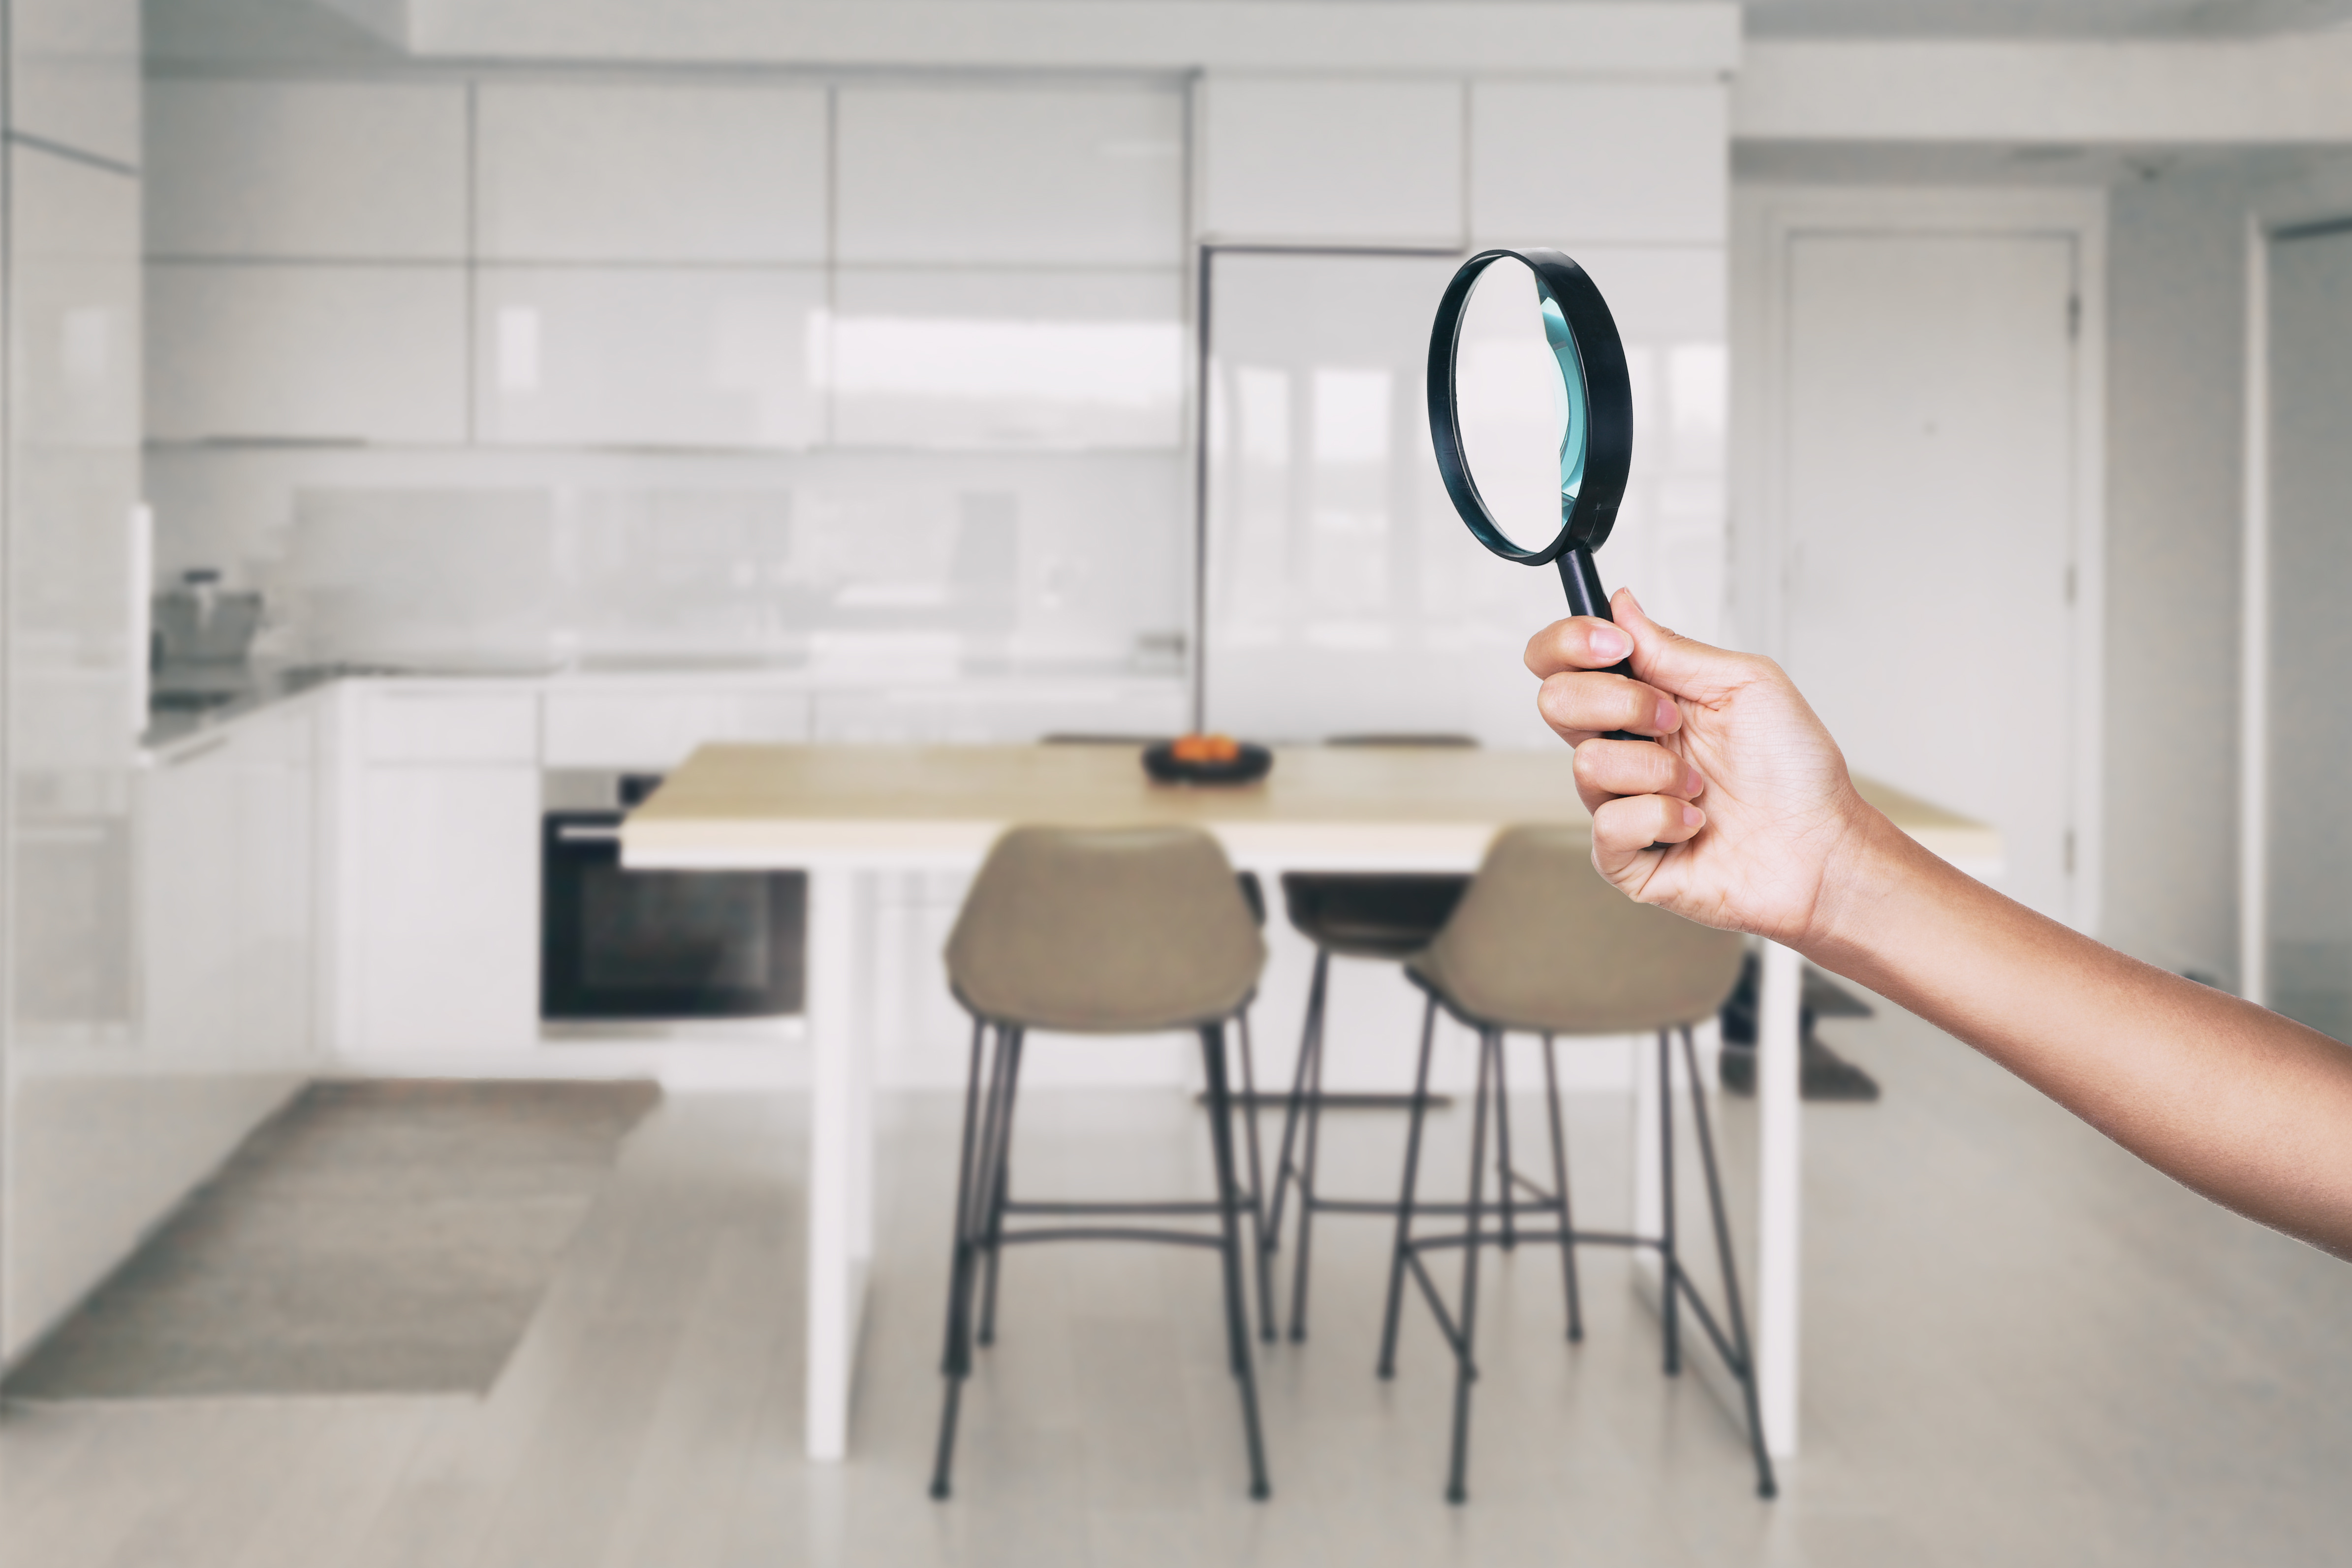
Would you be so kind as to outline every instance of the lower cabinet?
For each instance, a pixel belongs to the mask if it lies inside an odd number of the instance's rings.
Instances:
[[[440,685],[355,683],[339,691],[341,763],[337,798],[338,1048],[347,1057],[415,1059],[529,1049],[538,1039],[538,826],[541,805],[537,692],[490,683]]]
[[[141,935],[144,1037],[157,1050],[231,1067],[298,1066],[314,1051],[315,892],[316,708],[301,702],[253,715],[215,735],[165,753],[141,780]]]

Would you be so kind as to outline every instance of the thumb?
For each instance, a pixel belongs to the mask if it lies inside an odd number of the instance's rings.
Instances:
[[[1649,618],[1630,588],[1619,588],[1612,597],[1611,606],[1612,621],[1633,639],[1631,663],[1637,678],[1674,696],[1705,701],[1724,692],[1738,682],[1739,656],[1676,633]]]

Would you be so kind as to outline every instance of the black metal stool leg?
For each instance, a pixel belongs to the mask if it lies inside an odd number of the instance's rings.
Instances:
[[[1324,1021],[1318,998],[1307,1069],[1303,1149],[1297,1173],[1298,1213],[1289,1335],[1294,1342],[1305,1340],[1312,1233],[1317,1200],[1325,1042]],[[1318,948],[1318,965],[1324,961]]]
[[[1731,1338],[1738,1363],[1733,1368],[1742,1389],[1759,1496],[1769,1500],[1777,1495],[1777,1482],[1761,1429],[1754,1354],[1748,1336],[1705,1099],[1697,1070],[1691,1030],[1686,1026],[1681,1032],[1698,1143],[1706,1182]]]
[[[1239,1215],[1240,1196],[1234,1166],[1231,1121],[1232,1104],[1226,1079],[1222,1026],[1212,1025],[1201,1030],[1208,1089],[1210,1118],[1221,1220],[1223,1273],[1230,1350],[1234,1370],[1239,1384],[1251,1477],[1250,1496],[1262,1500],[1269,1495],[1242,1279],[1244,1263]]]
[[[1018,1079],[1026,1030],[1016,1026],[1000,1037],[1003,1085],[999,1112],[1000,1128],[989,1194],[985,1231],[984,1278],[977,1336],[979,1345],[993,1344],[1004,1208],[1009,1197],[1009,1153]]]
[[[1660,1133],[1663,1285],[1662,1317],[1664,1342],[1664,1372],[1669,1376],[1679,1373],[1678,1307],[1681,1271],[1676,1247],[1676,1204],[1675,1184],[1674,1122],[1669,1032],[1662,1028],[1658,1034],[1658,1086],[1660,1100]]]
[[[1552,1163],[1561,1238],[1560,1247],[1568,1318],[1567,1336],[1570,1342],[1580,1342],[1583,1336],[1579,1282],[1576,1263],[1576,1243],[1570,1193],[1566,1138],[1557,1077],[1555,1038],[1548,1033],[1542,1038]]]
[[[974,1217],[977,1167],[986,1162],[987,1152],[981,1145],[985,1023],[975,1018],[961,1136],[942,1373],[946,1382],[930,1494],[935,1499],[948,1498],[961,1389],[971,1366],[971,1296],[976,1227]],[[996,1086],[992,1076],[987,1093],[992,1135]]]
[[[1412,1237],[1418,1162],[1428,1100],[1428,1084],[1437,1003],[1433,994],[1427,1004],[1409,1122],[1408,1137],[1377,1374],[1383,1379],[1392,1378],[1402,1291]]]
[[[1270,1250],[1255,1081],[1254,1055],[1246,1008],[1237,1016],[1242,1086],[1240,1110],[1245,1127],[1249,1173],[1248,1206],[1252,1243],[1251,1252],[1257,1286],[1260,1330],[1262,1337],[1270,1343],[1276,1338],[1275,1301],[1267,1257]]]
[[[1457,1505],[1466,1500],[1466,1453],[1471,1385],[1477,1374],[1475,1361],[1475,1334],[1479,1255],[1483,1246],[1481,1232],[1486,1123],[1490,1111],[1499,1112],[1499,1073],[1490,1078],[1490,1064],[1500,1055],[1503,1041],[1499,1031],[1483,1030],[1481,1036],[1470,1162],[1459,1319],[1456,1324],[1456,1382],[1447,1500]]]
[[[1278,1247],[1286,1189],[1296,1173],[1291,1160],[1305,1099],[1313,1044],[1318,1039],[1328,964],[1328,953],[1318,945],[1290,1093],[1286,1108],[1283,1135],[1276,1165],[1276,1173],[1270,1206],[1266,1246],[1269,1252]]]
[[[1495,1116],[1501,1246],[1507,1251],[1515,1249],[1517,1242],[1516,1205],[1509,1134],[1507,1084],[1504,1058],[1506,1037],[1497,1031],[1494,1057],[1496,1107]]]

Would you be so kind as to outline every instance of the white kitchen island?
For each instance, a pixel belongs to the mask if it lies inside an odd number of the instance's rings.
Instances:
[[[805,1446],[813,1459],[846,1455],[855,1355],[872,1237],[872,1056],[858,1011],[876,874],[906,869],[974,870],[999,833],[1017,822],[1072,825],[1192,824],[1216,835],[1235,864],[1272,878],[1286,870],[1474,870],[1497,828],[1524,822],[1588,822],[1574,789],[1570,752],[1307,747],[1281,751],[1266,782],[1239,790],[1152,786],[1130,748],[1108,746],[712,746],[699,749],[623,827],[623,863],[642,869],[806,869],[810,878],[807,1025],[814,1059],[807,1287]],[[1768,1446],[1780,1456],[1795,1452],[1800,1243],[1799,964],[1793,952],[1767,947],[1758,1076],[1760,1110],[1757,1333],[1759,1390]],[[1920,842],[1979,876],[1999,868],[1998,834],[1893,791],[1864,784],[1863,793]]]

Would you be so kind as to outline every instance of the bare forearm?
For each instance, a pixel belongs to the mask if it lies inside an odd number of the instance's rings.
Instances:
[[[1987,1054],[2154,1165],[2219,1202],[2347,1258],[2352,1250],[2352,1049],[2275,1014],[2137,962],[2033,912],[1957,871],[1878,817],[1857,832],[1834,904],[1824,909],[1804,948],[1813,961],[1873,988]]]

